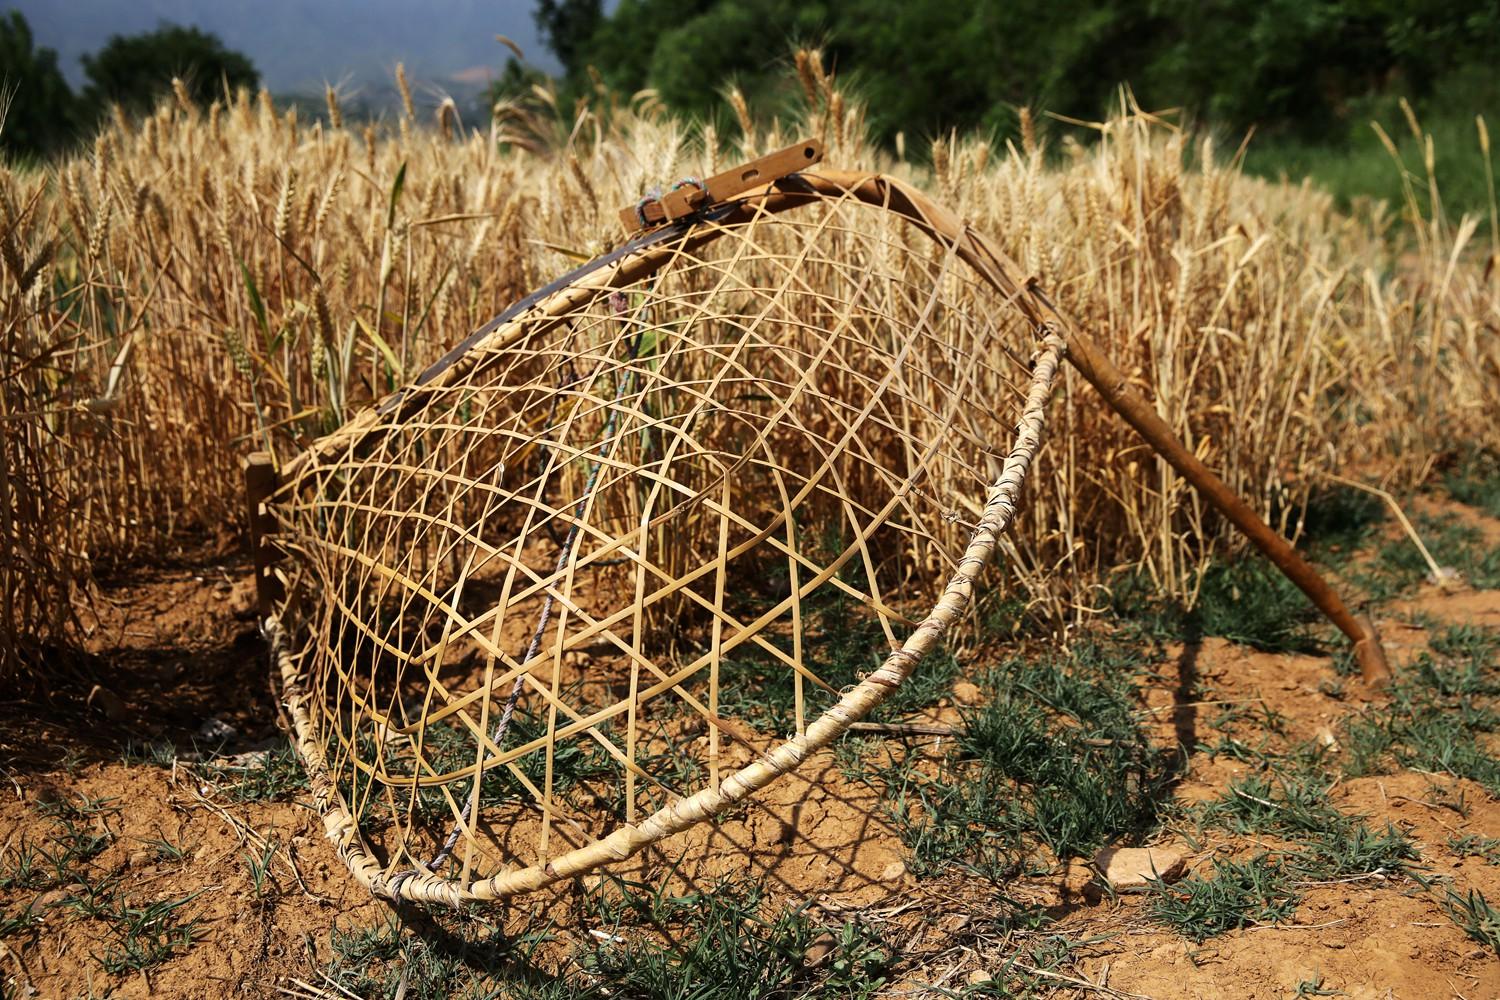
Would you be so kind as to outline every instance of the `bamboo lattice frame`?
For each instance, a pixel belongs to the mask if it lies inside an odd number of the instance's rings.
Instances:
[[[1379,646],[1306,566],[1180,445],[1093,344],[1073,329],[990,242],[904,184],[876,175],[820,170],[792,176],[653,231],[530,297],[469,338],[406,391],[369,410],[252,489],[252,521],[287,562],[260,581],[269,635],[302,754],[330,837],[354,876],[380,897],[448,903],[508,897],[624,859],[741,801],[831,741],[887,698],[963,617],[1041,442],[1045,404],[1064,353],[1112,405],[1370,652]],[[872,640],[868,675],[859,678],[817,652],[833,629]],[[766,720],[745,695],[791,687],[788,716]]]

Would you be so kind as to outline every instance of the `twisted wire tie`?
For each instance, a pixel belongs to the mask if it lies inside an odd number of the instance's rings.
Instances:
[[[646,215],[646,208],[653,202],[660,201],[663,195],[662,188],[658,185],[648,190],[646,194],[638,201],[635,207],[636,218],[643,228],[651,224]],[[685,176],[673,184],[670,190],[676,191],[689,186],[695,187],[707,197],[708,190],[704,181],[696,177],[690,176]]]

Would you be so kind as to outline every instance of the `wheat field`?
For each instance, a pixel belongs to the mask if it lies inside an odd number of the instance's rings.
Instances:
[[[1136,106],[1127,92],[1109,121],[1052,127],[1046,143],[1024,110],[1018,145],[949,135],[914,157],[882,151],[868,140],[860,104],[824,71],[817,53],[798,55],[799,109],[776,118],[729,91],[725,126],[681,121],[645,92],[626,102],[601,93],[566,120],[547,91],[498,108],[488,128],[467,127],[450,103],[420,117],[409,98],[393,122],[345,124],[335,95],[316,120],[244,91],[199,109],[181,92],[141,121],[117,115],[89,148],[48,167],[0,172],[0,371],[0,594],[4,673],[44,680],[39,666],[89,628],[89,585],[102,571],[162,552],[185,533],[243,530],[242,455],[261,448],[286,458],[407,380],[511,302],[623,239],[615,213],[653,185],[712,172],[806,136],[823,141],[829,166],[879,170],[917,185],[995,238],[1121,366],[1197,453],[1288,536],[1327,473],[1354,468],[1390,486],[1419,483],[1458,441],[1500,444],[1500,244],[1496,216],[1447,218],[1431,177],[1407,177],[1407,203],[1340,210],[1316,188],[1245,177],[1233,149]],[[1062,378],[1049,438],[1011,539],[1009,591],[1057,629],[1099,605],[1114,571],[1135,568],[1161,593],[1191,599],[1204,560],[1233,543],[1230,531],[1071,374]],[[1414,118],[1399,141],[1438,155]],[[1489,150],[1483,121],[1474,140]]]

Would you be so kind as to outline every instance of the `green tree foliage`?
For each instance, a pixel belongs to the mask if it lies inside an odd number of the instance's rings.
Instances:
[[[218,37],[195,28],[163,23],[156,31],[130,36],[113,36],[98,53],[81,58],[89,81],[84,97],[96,111],[117,102],[133,113],[148,112],[163,93],[169,90],[174,76],[182,79],[194,101],[206,104],[230,89],[257,87],[259,74],[247,56],[225,47]]]
[[[583,59],[587,59],[589,46],[604,20],[601,0],[537,0],[534,18],[546,44],[557,56],[568,72],[575,73],[584,69]]]
[[[598,0],[540,0],[536,17],[546,39],[562,61],[574,92],[586,86],[583,71],[592,64],[610,85],[626,91],[652,85],[673,106],[700,112],[714,106],[725,82],[736,81],[754,98],[785,77],[784,64],[793,44],[821,43],[826,58],[868,98],[871,122],[880,133],[933,134],[948,128],[1008,128],[1018,104],[1034,104],[1062,114],[1093,118],[1108,108],[1118,84],[1129,81],[1147,106],[1182,108],[1217,125],[1240,130],[1252,125],[1289,135],[1317,138],[1346,117],[1360,100],[1389,92],[1421,98],[1458,67],[1490,65],[1500,54],[1500,0],[1064,0],[1046,5],[987,0],[959,3],[913,3],[908,0],[621,0],[610,15],[600,14]]]
[[[77,123],[77,101],[58,67],[56,51],[47,48],[35,49],[30,28],[20,12],[12,11],[0,18],[0,74],[4,105],[3,126],[0,130],[0,148],[7,157],[34,158],[44,156],[65,146],[74,136]]]

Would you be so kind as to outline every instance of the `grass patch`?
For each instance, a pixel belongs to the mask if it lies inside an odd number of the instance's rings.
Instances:
[[[837,692],[843,690],[877,668],[887,655],[888,643],[880,623],[846,593],[814,594],[808,605],[816,604],[804,629],[804,661],[810,670]],[[795,729],[796,683],[793,670],[763,650],[746,648],[743,654],[720,665],[720,712],[745,721],[763,731],[786,735]],[[955,656],[942,649],[929,658],[871,714],[871,721],[899,721],[930,707],[949,694],[960,668]],[[835,700],[831,693],[804,678],[804,701],[808,722]],[[790,642],[781,638],[778,642],[789,656],[791,652]]]
[[[1460,835],[1454,834],[1447,842],[1448,848],[1460,857],[1477,857],[1483,859],[1489,865],[1500,866],[1500,838],[1487,837],[1476,835]]]
[[[471,909],[432,917],[434,926],[415,931],[393,915],[371,925],[332,929],[329,940],[333,955],[323,973],[347,995],[372,998],[402,996],[416,1000],[436,1000],[449,997],[480,998],[504,997],[516,1000],[565,1000],[570,997],[602,996],[596,988],[543,975],[528,963],[532,952],[547,936],[546,930],[510,938]]]
[[[1111,583],[1112,609],[1125,626],[1126,634],[1161,640],[1217,636],[1267,652],[1311,652],[1320,647],[1308,627],[1317,614],[1302,592],[1271,564],[1252,552],[1233,562],[1215,561],[1198,577],[1196,602],[1189,608],[1160,595],[1143,572],[1135,571],[1117,576]]]
[[[42,803],[36,811],[52,821],[50,830],[39,842],[22,839],[0,851],[0,890],[20,906],[14,913],[0,903],[0,938],[30,930],[41,924],[43,914],[35,909],[36,897],[24,901],[20,892],[73,887],[66,898],[57,901],[57,908],[79,918],[103,921],[108,942],[102,953],[92,955],[106,972],[117,975],[155,966],[192,944],[198,921],[182,919],[180,910],[197,895],[136,905],[118,893],[120,876],[95,877],[89,864],[117,838],[107,827],[108,818],[120,812],[115,799],[82,797]],[[184,851],[163,840],[156,842],[158,856],[185,857]]]
[[[1453,499],[1480,509],[1490,516],[1500,518],[1500,455],[1470,445],[1443,473],[1442,485]]]
[[[1309,554],[1325,562],[1340,562],[1372,541],[1378,528],[1388,517],[1388,508],[1381,498],[1367,491],[1341,484],[1334,484],[1320,489],[1311,495],[1303,514],[1300,537]]]
[[[1302,592],[1273,565],[1258,556],[1248,556],[1234,562],[1214,562],[1201,576],[1197,605],[1190,614],[1195,616],[1201,634],[1221,637],[1267,652],[1310,652],[1319,648],[1307,627],[1315,616],[1313,607]]]
[[[51,829],[41,841],[33,841],[23,837],[0,850],[0,890],[34,890],[46,889],[77,882],[86,864],[99,854],[116,838],[103,824],[96,825],[94,819],[113,815],[119,811],[114,799],[81,797],[75,801],[66,799],[41,804],[36,808],[39,814],[52,820]]]
[[[110,931],[115,940],[97,959],[106,972],[117,975],[149,968],[166,960],[179,951],[192,947],[198,919],[183,920],[179,911],[198,894],[194,894],[182,898],[163,900],[143,905],[134,905],[125,900],[117,900],[113,910],[100,914],[110,923]]]
[[[1192,875],[1172,885],[1154,879],[1148,884],[1151,897],[1149,912],[1153,919],[1200,943],[1208,938],[1253,924],[1281,923],[1292,917],[1301,898],[1293,886],[1297,875],[1282,859],[1269,854],[1260,854],[1244,862],[1215,857],[1212,862],[1213,876]]]
[[[1004,959],[994,970],[995,977],[972,985],[957,994],[942,989],[937,995],[973,998],[996,998],[1000,1000],[1038,1000],[1059,995],[1057,974],[1073,966],[1076,953],[1094,941],[1076,941],[1059,934],[1049,934],[1024,942],[1018,950]]]
[[[820,925],[801,908],[783,909],[771,905],[762,882],[732,877],[696,892],[673,895],[664,880],[649,887],[610,875],[582,903],[597,932],[575,947],[554,975],[531,964],[536,948],[552,936],[548,928],[509,938],[477,910],[425,915],[418,931],[393,918],[368,926],[334,930],[330,939],[333,955],[324,973],[341,989],[360,997],[446,998],[451,997],[563,1000],[567,998],[688,998],[731,997],[764,1000],[872,997],[885,983],[892,956],[878,937],[860,923]]]
[[[731,877],[701,891],[673,897],[614,877],[594,902],[617,941],[605,941],[579,958],[588,978],[602,985],[606,995],[633,997],[731,997],[761,1000],[784,998],[871,998],[884,984],[892,958],[879,938],[862,924],[850,922],[822,928],[801,909],[772,910],[760,883]],[[655,930],[655,934],[630,933],[632,928],[645,925]]]
[[[1402,870],[1419,856],[1407,836],[1388,822],[1382,831],[1373,830],[1362,817],[1346,814],[1335,808],[1327,799],[1331,783],[1303,776],[1275,777],[1257,775],[1232,783],[1226,795],[1202,806],[1198,815],[1203,823],[1239,833],[1275,835],[1299,845],[1287,862],[1309,877],[1326,878]]]
[[[1145,663],[1131,647],[1101,639],[1084,639],[1071,654],[1007,659],[986,673],[980,686],[995,693],[990,702],[964,712],[964,726],[946,756],[937,762],[887,749],[886,760],[868,772],[881,783],[892,815],[910,853],[908,865],[917,876],[931,876],[954,865],[995,880],[1019,871],[1038,845],[1045,845],[1058,858],[1086,855],[1118,837],[1143,835],[1155,827],[1170,770],[1168,755],[1150,745],[1135,719],[1134,680]]]
[[[1346,772],[1354,776],[1384,773],[1394,764],[1411,769],[1448,774],[1477,782],[1493,795],[1500,795],[1500,761],[1490,749],[1488,736],[1500,729],[1500,718],[1490,701],[1500,690],[1495,653],[1500,647],[1500,636],[1495,630],[1466,626],[1449,626],[1431,637],[1430,651],[1419,656],[1405,677],[1392,688],[1389,706],[1367,709],[1345,721]]]

